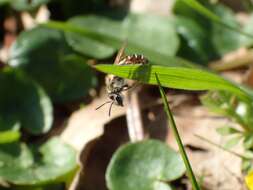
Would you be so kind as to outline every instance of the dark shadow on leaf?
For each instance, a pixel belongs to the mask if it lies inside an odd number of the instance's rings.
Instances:
[[[151,75],[151,71],[152,65],[148,64],[144,65],[142,65],[134,70],[133,72],[129,72],[128,77],[126,78],[131,78],[139,81],[144,83],[148,83],[149,79],[150,81]]]

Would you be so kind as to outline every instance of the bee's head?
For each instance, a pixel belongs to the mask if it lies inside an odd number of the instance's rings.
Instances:
[[[109,93],[109,95],[108,95],[111,100],[115,102],[115,104],[119,106],[123,106],[123,98],[121,94],[117,93]]]

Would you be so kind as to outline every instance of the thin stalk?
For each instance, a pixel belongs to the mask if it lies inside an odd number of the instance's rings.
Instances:
[[[187,174],[191,182],[192,186],[194,190],[200,190],[200,188],[198,184],[194,174],[188,158],[186,153],[182,142],[176,126],[173,116],[168,103],[165,93],[161,85],[157,74],[155,73],[156,78],[158,86],[159,86],[160,93],[163,100],[164,106],[164,108],[169,120],[169,125],[172,129],[174,135],[179,148],[179,151],[181,155],[185,165]]]

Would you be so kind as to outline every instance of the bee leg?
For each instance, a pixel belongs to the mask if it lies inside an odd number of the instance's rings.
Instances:
[[[112,105],[114,104],[114,101],[112,101],[111,105],[110,103],[109,114],[109,118],[111,114]]]
[[[111,103],[111,101],[108,101],[104,103],[95,109],[96,110],[100,109],[100,108],[109,103]]]

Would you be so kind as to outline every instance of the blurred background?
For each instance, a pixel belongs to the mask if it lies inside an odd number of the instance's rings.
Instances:
[[[110,172],[118,171],[113,164],[107,169],[112,157],[118,158],[115,152],[124,144],[145,139],[154,139],[164,142],[177,151],[178,147],[168,125],[161,98],[156,86],[143,84],[124,94],[124,107],[112,106],[112,115],[108,117],[109,105],[97,110],[95,109],[108,100],[105,81],[106,74],[93,69],[93,64],[109,64],[113,63],[119,49],[126,40],[130,43],[125,48],[125,55],[142,54],[153,64],[171,67],[188,67],[208,70],[232,81],[240,88],[245,88],[252,98],[253,72],[252,68],[253,56],[253,2],[249,0],[194,0],[188,4],[181,0],[64,0],[0,0],[0,189],[57,190],[69,189],[74,190],[117,190],[114,185],[118,179],[111,177]],[[166,88],[165,90],[177,123],[178,129],[193,168],[202,190],[228,190],[253,189],[252,164],[253,154],[253,103],[241,99],[231,92],[212,90],[208,91],[188,91],[181,89]],[[152,188],[156,190],[167,189],[187,190],[192,188],[182,169],[174,169],[175,176],[164,180],[166,185]],[[194,2],[200,3],[203,8],[217,16],[216,21],[209,15],[194,9]],[[136,190],[123,184],[122,190]],[[144,187],[140,185],[139,190],[151,190],[151,187]],[[126,175],[126,184],[133,179]],[[152,182],[140,181],[135,182],[140,184]],[[149,164],[143,162],[148,169]],[[145,170],[136,167],[139,171]]]

